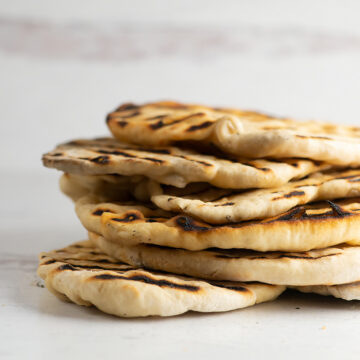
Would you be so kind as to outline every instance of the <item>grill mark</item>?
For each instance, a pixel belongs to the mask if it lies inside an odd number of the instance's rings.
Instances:
[[[134,104],[135,103],[125,103],[120,106],[114,111],[119,112],[130,110],[135,110],[139,109],[139,106]]]
[[[189,161],[195,162],[203,165],[209,167],[213,166],[213,165],[204,161],[190,158],[184,155],[177,155],[173,154],[173,156],[179,157]]]
[[[233,285],[221,284],[213,282],[207,281],[213,286],[223,288],[230,290],[241,292],[251,292],[248,289],[242,286],[238,285]]]
[[[210,229],[207,227],[199,226],[194,223],[194,220],[185,216],[181,216],[176,219],[176,224],[180,227],[185,231],[207,231]]]
[[[70,264],[64,264],[60,266],[56,269],[59,271],[69,270],[73,271],[77,271],[77,269]]]
[[[326,202],[329,204],[333,211],[333,213],[336,217],[343,218],[351,215],[351,214],[345,211],[338,205],[328,200]]]
[[[126,127],[128,124],[128,122],[124,120],[119,120],[118,122],[117,120],[117,125],[118,125],[122,128]]]
[[[292,192],[285,194],[284,195],[273,198],[272,201],[279,200],[285,198],[290,198],[292,197],[305,195],[305,192],[303,191],[292,191]]]
[[[96,210],[91,214],[95,216],[100,216],[105,212],[113,213],[113,211],[108,209],[98,209]]]
[[[101,150],[96,150],[96,152],[103,154],[115,155],[119,155],[130,158],[135,158],[137,157],[133,155],[123,151],[115,150],[109,151],[111,150],[107,150],[99,149]]]
[[[147,157],[145,157],[141,159],[146,160],[147,160],[152,162],[161,164],[165,162],[164,161],[159,159]]]
[[[166,123],[165,124],[161,118],[158,122],[149,125],[149,127],[154,130],[156,130],[165,127],[173,125],[182,121],[182,119],[178,119],[171,122]]]
[[[220,204],[215,205],[215,207],[224,206],[231,206],[235,204],[234,202],[226,202],[228,203]]]
[[[99,156],[91,159],[88,159],[92,162],[103,165],[108,164],[109,164],[110,161],[109,156]]]
[[[149,152],[159,154],[164,154],[166,155],[171,154],[170,150],[162,149],[156,149],[140,148],[136,148],[138,149],[133,149],[138,151]]]
[[[147,118],[146,117],[146,121],[150,121],[155,120],[163,119],[168,116],[167,114],[164,114],[155,116]]]
[[[214,123],[211,121],[207,121],[203,123],[198,125],[194,125],[188,128],[186,131],[189,132],[195,131],[206,128],[212,125]]]
[[[194,292],[200,291],[200,287],[192,285],[180,284],[176,283],[166,280],[161,279],[161,280],[154,279],[148,276],[144,275],[133,275],[128,277],[119,275],[101,274],[102,275],[97,275],[93,277],[93,279],[104,280],[116,280],[118,279],[132,281],[136,281],[144,283],[161,287],[165,287],[173,289],[184,290]]]
[[[135,213],[128,213],[130,214],[125,214],[127,215],[123,218],[119,218],[115,217],[111,219],[112,221],[121,222],[129,222],[134,221],[141,218]]]
[[[301,138],[306,138],[304,139],[308,138],[315,139],[328,140],[332,140],[331,138],[324,136],[309,136],[299,135],[295,135],[296,137]]]
[[[49,265],[57,262],[58,261],[54,259],[50,259],[52,260],[49,260],[42,264],[43,265]]]

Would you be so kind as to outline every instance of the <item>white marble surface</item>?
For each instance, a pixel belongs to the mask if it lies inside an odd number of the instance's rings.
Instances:
[[[301,359],[307,358],[356,359],[358,334],[360,330],[360,302],[348,302],[320,296],[300,294],[292,292],[281,296],[277,301],[242,310],[219,314],[198,314],[194,313],[167,319],[156,318],[126,320],[103,314],[92,308],[84,308],[73,304],[63,303],[43,288],[36,274],[37,255],[40,251],[59,248],[84,237],[85,233],[75,217],[71,202],[63,197],[57,189],[57,174],[44,171],[37,174],[0,174],[0,187],[2,191],[2,205],[0,215],[0,359],[62,359],[66,358],[109,359],[116,357],[125,357],[129,359],[167,359],[202,358],[215,359],[226,356],[233,358],[284,358]]]

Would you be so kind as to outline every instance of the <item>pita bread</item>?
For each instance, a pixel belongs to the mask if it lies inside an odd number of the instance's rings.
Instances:
[[[92,246],[89,241],[74,244],[66,248],[40,254],[40,262],[38,270],[38,274],[43,278],[48,289],[63,300],[71,301],[77,304],[88,306],[93,305],[104,312],[124,317],[134,317],[155,315],[164,316],[177,315],[189,311],[212,312],[227,311],[247,307],[261,302],[273,300],[284,290],[284,286],[274,286],[262,284],[248,284],[224,282],[209,282],[167,274],[160,274],[130,266],[105,255]]]
[[[303,286],[312,285],[328,285],[350,283],[360,279],[360,246],[339,245],[332,247],[304,252],[269,252],[265,253],[239,249],[231,249],[227,250],[214,248],[200,251],[192,251],[149,245],[140,245],[129,247],[125,247],[110,241],[94,233],[90,233],[90,238],[98,248],[116,258],[132,265],[141,267],[213,280],[240,281],[248,282],[257,281],[270,284]]]
[[[330,295],[334,296],[334,297],[346,300],[360,300],[360,281],[347,284],[335,285],[331,286],[323,285],[314,286],[298,287],[292,287],[295,289],[305,293],[314,293],[327,296]]]
[[[189,105],[172,102],[156,102],[142,105],[124,104],[107,116],[107,123],[114,136],[122,141],[152,146],[173,144],[177,142],[186,141],[198,142],[202,145],[207,144],[214,144],[225,152],[249,158],[262,158],[267,157],[278,158],[293,157],[320,160],[339,165],[360,165],[360,128],[354,127],[349,127],[311,121],[307,122],[297,122],[293,120],[277,118],[254,112],[229,109],[212,108],[199,105]]]
[[[167,211],[183,213],[213,224],[220,224],[255,219],[261,219],[278,215],[287,211],[298,205],[316,201],[360,196],[360,169],[340,172],[316,173],[303,180],[294,181],[280,187],[269,189],[263,189],[244,192],[240,192],[210,187],[208,191],[203,191],[186,196],[178,196],[172,193],[170,189],[162,187],[159,183],[151,182],[149,189],[151,196],[151,201],[159,207]]]
[[[192,182],[207,182],[217,187],[242,189],[253,188],[267,188],[282,185],[293,179],[300,178],[319,170],[329,168],[328,164],[299,159],[290,159],[278,161],[262,160],[246,160],[238,158],[221,158],[208,155],[202,155],[193,151],[173,147],[148,149],[134,145],[124,144],[109,138],[92,140],[76,140],[57,146],[53,151],[43,155],[43,162],[45,166],[79,175],[103,175],[116,174],[130,176],[143,175],[161,183],[178,187],[183,187]]]
[[[298,207],[278,216],[260,221],[243,222],[238,224],[212,225],[198,221],[185,215],[175,216],[162,210],[139,204],[106,202],[94,196],[89,196],[81,199],[76,203],[76,212],[81,222],[87,230],[101,234],[113,242],[125,246],[131,246],[139,244],[148,244],[179,248],[195,251],[214,247],[226,249],[237,248],[250,249],[260,251],[304,251],[336,245],[346,241],[353,245],[360,245],[360,198],[331,202],[324,202]]]

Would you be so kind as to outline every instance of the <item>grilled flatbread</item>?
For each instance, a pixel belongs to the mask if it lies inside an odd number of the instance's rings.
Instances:
[[[193,151],[171,147],[150,149],[122,143],[110,138],[91,140],[76,140],[60,145],[50,152],[43,156],[43,162],[45,166],[58,169],[72,174],[83,175],[111,175],[116,174],[130,176],[137,176],[142,175],[161,183],[178,187],[183,187],[192,182],[206,182],[218,187],[225,188],[245,189],[252,188],[268,188],[282,185],[293,179],[301,178],[311,173],[327,168],[331,165],[300,159],[290,159],[274,161],[268,160],[247,160],[236,157],[230,158],[223,158],[207,155],[202,155]]]
[[[130,247],[125,247],[110,241],[94,233],[90,233],[90,238],[98,248],[116,258],[132,265],[151,269],[192,276],[212,280],[241,281],[249,282],[256,281],[269,284],[302,286],[315,285],[329,285],[349,283],[360,279],[360,246],[339,245],[332,247],[304,252],[268,252],[264,253],[239,249],[231,249],[227,250],[214,248],[200,251],[191,251],[157,246],[141,245]]]
[[[41,253],[38,271],[39,276],[45,280],[46,287],[61,299],[67,301],[71,301],[79,305],[89,306],[93,305],[104,312],[124,317],[135,317],[156,315],[163,316],[169,316],[181,314],[188,311],[211,312],[227,311],[251,306],[261,302],[273,300],[283,292],[286,287],[254,283],[250,284],[227,282],[211,282],[168,274],[161,274],[128,265],[104,254],[92,246],[89,241],[74,244],[64,249]]]
[[[213,225],[202,222],[185,215],[178,216],[144,204],[118,203],[103,200],[94,196],[88,196],[79,200],[76,204],[76,212],[81,222],[87,230],[101,234],[113,242],[123,246],[131,246],[139,244],[148,244],[179,248],[195,251],[214,247],[226,249],[236,248],[249,249],[260,251],[305,251],[327,247],[346,242],[352,245],[360,245],[360,198],[356,198],[333,202],[325,202],[297,207],[279,216],[259,221],[254,221],[223,225]]]
[[[171,189],[162,187],[159,183],[150,182],[149,191],[151,195],[151,201],[160,208],[169,211],[183,213],[213,224],[221,224],[254,219],[262,219],[278,215],[291,209],[296,206],[316,201],[360,196],[360,169],[338,172],[316,173],[305,179],[291,182],[280,187],[269,189],[263,189],[241,192],[211,187],[206,191],[201,191],[187,196],[183,196],[172,193]]]
[[[360,281],[350,283],[330,286],[324,285],[313,286],[297,287],[291,287],[302,292],[307,293],[314,293],[327,296],[331,295],[338,298],[350,301],[351,300],[360,300]]]
[[[152,146],[167,145],[185,141],[199,142],[201,146],[213,144],[225,152],[249,158],[262,158],[267,157],[276,158],[295,157],[326,161],[333,164],[346,165],[360,165],[360,128],[354,127],[349,127],[311,121],[307,122],[297,122],[293,120],[277,118],[254,112],[229,109],[212,108],[199,105],[189,105],[172,102],[158,102],[142,105],[124,104],[107,116],[107,123],[114,136],[122,141]]]

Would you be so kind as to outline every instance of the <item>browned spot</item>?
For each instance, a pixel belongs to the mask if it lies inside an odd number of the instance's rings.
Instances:
[[[206,128],[212,125],[214,123],[211,121],[205,121],[207,122],[203,122],[203,123],[198,125],[194,125],[188,128],[186,131],[189,132],[195,131]]]
[[[174,289],[183,290],[194,292],[200,291],[200,287],[192,285],[184,284],[180,284],[166,280],[162,279],[158,280],[146,275],[133,275],[128,277],[119,275],[105,274],[100,274],[102,275],[97,275],[93,277],[93,279],[100,280],[119,280],[117,279],[132,281],[136,281],[144,283],[151,285],[155,285],[161,287],[165,287]]]
[[[271,200],[275,201],[273,200],[279,200],[285,198],[289,198],[298,196],[302,196],[306,194],[305,193],[304,191],[292,191],[292,192],[285,194],[281,196],[276,197]]]
[[[51,156],[58,157],[58,156],[62,156],[63,154],[60,152],[55,153],[51,154]]]
[[[91,214],[95,216],[100,216],[105,212],[113,213],[113,211],[108,209],[98,209],[96,210]]]
[[[109,156],[99,156],[91,159],[88,159],[92,162],[103,165],[108,164],[109,164],[110,161]]]
[[[176,218],[176,224],[180,226],[184,231],[207,231],[211,228],[196,225],[193,219],[186,216],[181,216]]]

